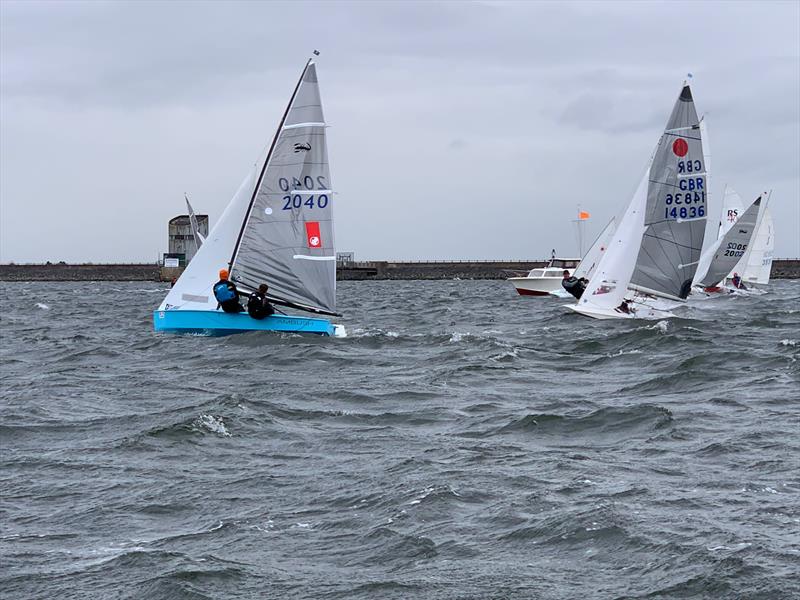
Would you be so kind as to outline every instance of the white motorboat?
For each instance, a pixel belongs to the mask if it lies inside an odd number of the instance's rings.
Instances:
[[[571,276],[580,262],[580,259],[570,259],[552,258],[545,267],[532,269],[525,277],[513,277],[508,279],[514,286],[520,295],[542,296],[557,295],[562,291],[563,270],[568,270]]]

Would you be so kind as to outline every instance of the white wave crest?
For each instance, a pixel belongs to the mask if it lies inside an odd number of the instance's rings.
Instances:
[[[231,437],[231,433],[228,431],[222,418],[220,417],[208,414],[201,414],[194,422],[194,426],[195,430],[205,430],[224,437]]]

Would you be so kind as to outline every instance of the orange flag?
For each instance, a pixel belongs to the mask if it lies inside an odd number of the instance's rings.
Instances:
[[[581,220],[585,220],[590,218],[590,214],[587,212],[583,211],[579,211],[579,219]]]

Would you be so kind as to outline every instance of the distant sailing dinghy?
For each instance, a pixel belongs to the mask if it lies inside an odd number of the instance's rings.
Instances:
[[[751,293],[757,290],[763,293],[759,286],[766,286],[770,280],[774,246],[774,224],[769,207],[769,202],[771,198],[771,192],[761,195],[766,197],[760,211],[756,228],[756,232],[745,254],[727,277],[732,277],[734,271],[739,273]]]
[[[701,128],[689,85],[684,85],[654,154],[624,215],[584,294],[577,304],[568,306],[571,310],[598,319],[638,318],[657,319],[672,317],[672,313],[657,307],[659,303],[678,305],[684,302],[690,291],[703,244],[706,214],[706,173]]]
[[[315,63],[310,59],[302,72],[266,157],[252,168],[213,229],[154,315],[155,331],[220,335],[251,331],[272,331],[329,335],[344,335],[344,328],[326,319],[278,314],[260,320],[252,318],[246,313],[227,313],[218,308],[212,289],[218,278],[219,269],[227,266],[232,280],[244,296],[265,283],[269,286],[269,300],[275,305],[322,315],[339,316],[335,308],[336,268],[333,234],[332,195],[326,141],[326,134]]]
[[[757,219],[761,209],[762,197],[760,196],[742,213],[736,212],[741,215],[728,226],[727,225],[725,234],[718,238],[710,248],[706,250],[700,260],[703,270],[698,270],[695,279],[696,284],[708,292],[714,292],[724,290],[719,286],[724,284],[724,280],[746,253],[756,231]]]

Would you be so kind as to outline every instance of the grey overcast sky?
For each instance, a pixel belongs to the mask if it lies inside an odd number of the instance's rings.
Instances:
[[[495,259],[544,257],[553,247],[563,256],[577,253],[572,226],[579,205],[591,214],[591,235],[628,203],[688,72],[699,111],[708,119],[712,160],[712,191],[719,195],[727,182],[747,200],[772,187],[777,257],[800,257],[800,2],[254,2],[45,2],[0,0],[0,261],[154,261],[166,248],[167,219],[184,212],[183,192],[189,193],[196,211],[209,214],[213,225],[249,168],[270,141],[303,64],[315,47],[329,135],[329,148],[335,200],[337,251],[354,251],[359,259]]]

